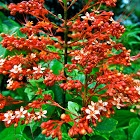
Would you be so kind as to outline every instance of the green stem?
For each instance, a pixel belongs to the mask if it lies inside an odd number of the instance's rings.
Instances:
[[[64,28],[65,26],[64,39],[65,43],[64,44],[64,53],[65,51],[64,56],[64,76],[67,77],[66,71],[65,68],[65,64],[67,64],[68,52],[67,51],[68,45],[67,47],[68,37],[68,33],[67,20],[67,0],[64,4],[64,18],[65,24]],[[63,106],[65,109],[65,105],[66,101],[65,103],[65,97],[66,91],[64,91],[63,98]],[[63,82],[66,83],[65,79]]]
[[[86,106],[87,102],[87,97],[86,99],[87,93],[87,85],[88,87],[87,82],[87,74],[85,74],[85,83],[84,92],[82,105],[85,106]]]

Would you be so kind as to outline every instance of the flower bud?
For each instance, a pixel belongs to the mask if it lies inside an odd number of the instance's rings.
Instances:
[[[18,127],[18,124],[16,123],[15,122],[14,127]]]
[[[73,129],[70,129],[68,133],[68,135],[72,138],[74,135]]]
[[[63,120],[67,119],[66,118],[66,114],[64,113],[60,115],[62,116],[60,118]]]
[[[89,126],[86,130],[88,131],[86,132],[90,134],[93,133],[93,129],[90,127]]]
[[[26,126],[29,122],[27,119],[25,122]]]
[[[46,126],[46,122],[42,122],[44,123],[41,123],[41,127],[43,130]]]
[[[81,135],[85,135],[86,134],[86,130],[83,128],[79,130],[79,134]]]
[[[46,135],[48,130],[46,129],[45,129],[42,131],[43,136],[45,133]]]

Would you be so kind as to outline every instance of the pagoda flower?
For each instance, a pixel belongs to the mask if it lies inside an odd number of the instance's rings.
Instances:
[[[30,56],[32,59],[36,57],[36,54],[35,53],[31,53],[31,56]]]
[[[34,113],[37,115],[37,119],[41,119],[41,117],[48,118],[44,115],[47,113],[47,110],[42,111],[42,109],[40,109],[40,111]]]
[[[111,16],[109,20],[113,22],[114,22],[114,20]]]
[[[19,111],[15,111],[16,118],[24,118],[26,113],[27,113],[27,110],[24,110],[23,106],[21,106]]]
[[[108,105],[108,102],[103,102],[100,98],[97,103],[96,104],[96,105],[98,109],[99,110],[106,111],[108,110],[104,107]]]
[[[130,102],[129,98],[128,97],[124,97],[122,93],[121,92],[118,96],[119,100],[120,98],[122,102],[128,102],[126,103]]]
[[[135,74],[140,75],[140,71],[136,71],[138,72]]]
[[[100,13],[100,11],[93,9],[95,10],[91,10],[95,13]]]
[[[121,109],[122,104],[120,104],[121,99],[117,97],[112,98],[115,100],[111,102],[111,103],[117,107],[119,109]]]
[[[11,78],[7,80],[7,84],[8,82],[7,87],[13,86],[12,85],[14,81],[13,82],[12,78]]]
[[[140,86],[136,86],[138,87],[135,87],[139,95],[140,95]]]
[[[32,121],[35,117],[35,115],[33,114],[27,113],[27,117],[26,117],[31,124]]]
[[[88,105],[88,108],[90,108],[85,110],[85,112],[89,115],[87,115],[86,119],[90,119],[93,118],[97,120],[99,118],[95,115],[100,114],[99,110],[96,110],[95,107],[96,104],[92,101],[91,100],[91,105]]]
[[[86,50],[86,51],[85,53],[83,49],[81,49],[80,52],[82,54],[86,56],[86,55],[90,54],[90,52]]]
[[[34,70],[36,71],[33,73],[43,73],[43,71],[41,71],[46,69],[42,67],[41,68],[41,63],[39,63],[38,67],[33,67],[33,71]]]
[[[87,11],[85,15],[86,16],[81,16],[81,18],[85,20],[89,20],[93,21],[95,18],[90,16],[90,15]]]
[[[135,88],[140,96],[140,80],[139,79],[135,79],[134,82],[139,86],[135,86]],[[137,73],[139,76],[140,74],[138,74],[138,72]],[[140,72],[139,73],[140,73]]]
[[[0,66],[2,66],[4,64],[5,60],[6,59],[0,59]]]
[[[89,51],[85,52],[83,51],[85,50],[81,49],[80,52],[81,55],[79,55],[75,56],[75,60],[79,60],[83,58],[82,54],[83,55],[85,56],[91,53]]]
[[[12,119],[14,119],[16,117],[11,115],[13,115],[13,111],[11,110],[9,111],[8,112],[4,114],[5,119],[1,121],[6,121],[8,125],[9,124],[10,124]]]
[[[22,71],[22,69],[21,64],[17,65],[13,65],[15,66],[10,70],[10,72],[17,73]]]
[[[75,56],[75,60],[80,60],[82,58],[79,54],[78,56]]]

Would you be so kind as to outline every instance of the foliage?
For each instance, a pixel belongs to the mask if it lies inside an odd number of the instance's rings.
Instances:
[[[21,14],[30,14],[38,19],[37,23],[26,20],[26,24],[22,27],[14,21],[5,17],[1,11],[1,18],[0,22],[2,26],[0,27],[1,37],[1,54],[5,54],[0,59],[0,68],[1,80],[4,75],[6,81],[1,81],[5,87],[0,96],[0,108],[2,113],[0,113],[0,121],[4,122],[7,128],[3,128],[0,134],[2,140],[15,139],[47,139],[84,139],[118,140],[125,139],[136,140],[140,137],[139,132],[140,127],[139,122],[139,110],[140,80],[132,78],[140,76],[139,69],[135,69],[136,75],[131,73],[131,68],[134,64],[138,62],[139,55],[130,57],[130,52],[123,44],[132,48],[132,55],[136,55],[138,49],[133,50],[132,45],[139,45],[139,29],[134,25],[128,26],[126,32],[124,26],[120,24],[121,18],[115,22],[113,18],[114,12],[102,10],[107,6],[114,7],[116,1],[108,0],[103,0],[96,2],[91,0],[85,1],[85,5],[76,15],[68,16],[70,10],[73,5],[78,3],[77,0],[57,0],[62,7],[64,15],[52,13],[45,4],[43,0],[33,0],[28,2],[25,1],[17,4],[11,3],[8,7],[13,16],[18,12]],[[120,38],[123,33],[128,36],[124,39],[122,45]],[[2,7],[7,8],[1,2]],[[129,112],[130,106],[133,112]],[[57,22],[56,18],[62,22]],[[125,107],[127,110],[121,110]],[[91,7],[94,10],[90,11]],[[90,13],[86,12],[88,9]],[[130,62],[132,60],[132,66]]]

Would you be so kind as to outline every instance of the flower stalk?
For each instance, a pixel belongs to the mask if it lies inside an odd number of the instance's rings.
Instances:
[[[64,35],[64,76],[67,77],[65,66],[67,64],[68,52],[67,53],[68,45],[67,46],[68,38],[68,34],[67,19],[67,0],[64,2],[64,25],[65,23],[64,28],[65,28]],[[64,89],[63,96],[63,106],[65,109],[65,103],[66,105],[65,100],[66,92]],[[66,83],[66,80],[64,80],[63,83]]]

